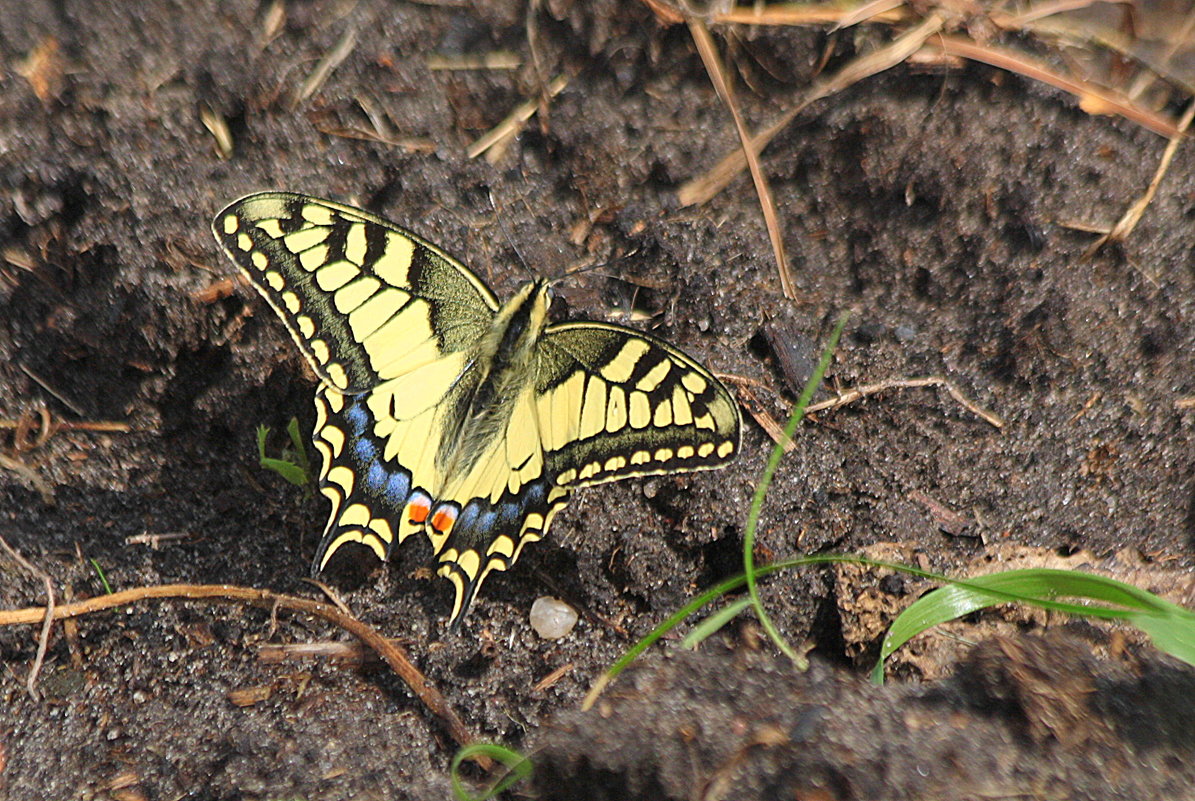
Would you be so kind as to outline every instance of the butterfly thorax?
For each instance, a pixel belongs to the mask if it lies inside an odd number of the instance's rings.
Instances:
[[[535,365],[536,347],[546,325],[550,301],[548,283],[541,279],[526,284],[500,309],[472,359],[477,377],[471,390],[464,391],[456,406],[456,418],[445,430],[456,430],[456,435],[444,438],[437,453],[437,469],[445,476],[467,474],[487,447],[505,428],[520,394],[527,391]]]

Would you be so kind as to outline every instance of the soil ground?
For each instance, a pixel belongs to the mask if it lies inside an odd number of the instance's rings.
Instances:
[[[52,505],[26,472],[0,470],[0,534],[52,581],[59,602],[120,589],[176,582],[234,584],[322,598],[304,579],[327,507],[257,466],[255,427],[311,426],[312,379],[276,316],[233,275],[208,232],[211,215],[248,191],[283,188],[354,203],[414,229],[465,260],[504,297],[529,275],[601,265],[558,284],[572,317],[622,321],[659,333],[718,371],[754,381],[761,407],[780,419],[796,390],[777,363],[776,348],[812,361],[838,313],[854,311],[829,378],[835,387],[939,373],[1008,423],[999,431],[936,389],[893,390],[818,417],[803,428],[767,499],[758,550],[770,560],[898,542],[923,566],[950,573],[1013,544],[1109,565],[1114,553],[1168,572],[1167,593],[1190,584],[1195,516],[1192,458],[1195,331],[1195,152],[1182,146],[1154,203],[1127,244],[1081,260],[1093,237],[1063,223],[1112,224],[1150,182],[1166,140],[1122,119],[1086,115],[1071,97],[1002,71],[976,65],[899,66],[809,107],[764,153],[798,296],[783,298],[755,192],[745,176],[701,207],[679,207],[677,187],[719,161],[738,141],[684,26],[663,26],[643,3],[485,3],[292,2],[270,37],[271,3],[206,1],[126,3],[0,2],[0,419],[127,422],[127,433],[62,429],[36,447],[9,428],[0,445],[53,492]],[[765,584],[764,599],[785,636],[812,646],[816,669],[802,676],[741,624],[690,656],[663,645],[585,718],[575,709],[593,678],[697,590],[737,571],[747,507],[772,441],[748,419],[742,457],[723,472],[630,481],[582,492],[510,574],[492,576],[460,635],[445,632],[450,586],[425,577],[428,547],[409,543],[389,566],[346,548],[325,576],[359,618],[402,642],[472,730],[485,739],[540,750],[536,782],[544,798],[911,798],[1012,796],[1086,799],[1195,797],[1192,670],[1093,629],[1068,639],[1012,634],[965,656],[954,678],[926,683],[913,667],[883,690],[860,683],[868,663],[848,641],[835,572],[786,572]],[[446,799],[453,742],[396,677],[375,663],[356,668],[320,658],[263,662],[259,646],[349,639],[342,631],[302,615],[223,605],[149,602],[55,627],[35,702],[24,690],[40,626],[0,630],[0,797],[12,799]],[[735,29],[730,50],[745,116],[755,125],[777,117],[810,80],[883,42],[878,30]],[[467,146],[558,74],[569,79],[495,164],[466,156]],[[533,599],[559,594],[587,613],[567,639],[542,641],[527,624]],[[44,583],[3,555],[0,601],[6,609],[44,604]],[[431,70],[429,57],[512,51],[519,69]],[[299,87],[345,41],[345,57],[306,98]],[[223,159],[203,119],[226,120],[233,150]],[[941,508],[968,522],[944,532]]]

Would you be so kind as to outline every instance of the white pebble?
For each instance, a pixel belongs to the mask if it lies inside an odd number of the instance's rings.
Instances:
[[[552,640],[559,639],[566,636],[572,631],[578,620],[578,614],[572,607],[557,599],[546,596],[542,596],[533,602],[530,612],[530,623],[541,638]]]

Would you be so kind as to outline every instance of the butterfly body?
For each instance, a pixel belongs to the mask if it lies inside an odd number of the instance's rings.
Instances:
[[[317,573],[346,542],[361,542],[385,560],[394,546],[417,532],[428,536],[444,577],[457,589],[451,620],[459,622],[488,572],[510,568],[526,544],[541,538],[573,489],[625,477],[721,467],[737,452],[740,422],[737,406],[721,383],[693,360],[661,340],[626,327],[594,322],[549,323],[550,292],[546,280],[529,281],[505,305],[466,267],[415,235],[362,210],[297,194],[264,193],[240,199],[216,216],[212,229],[225,251],[280,316],[318,376],[314,443],[322,458],[319,484],[333,507],[312,568]]]

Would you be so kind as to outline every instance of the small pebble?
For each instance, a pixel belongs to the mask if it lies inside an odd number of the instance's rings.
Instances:
[[[551,640],[559,639],[568,635],[574,628],[578,620],[578,614],[574,609],[565,603],[555,598],[544,596],[535,600],[530,611],[530,623],[540,637]]]
[[[916,329],[910,325],[902,325],[897,326],[894,330],[894,334],[897,341],[902,343],[910,341],[916,337],[917,333]]]

